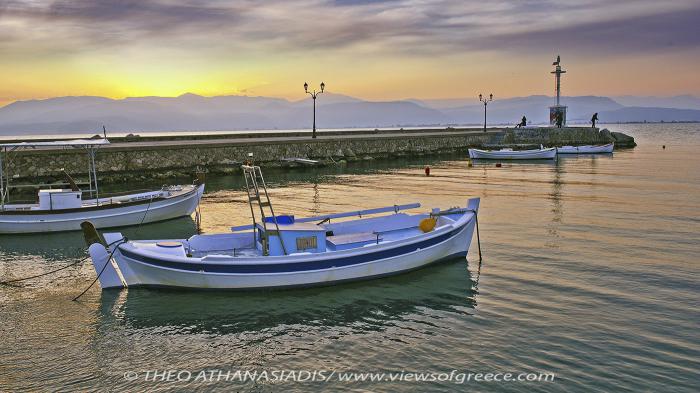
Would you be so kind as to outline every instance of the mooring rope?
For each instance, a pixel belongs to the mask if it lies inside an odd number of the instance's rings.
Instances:
[[[116,244],[110,253],[105,264],[91,284],[82,292],[79,295],[72,299],[72,301],[76,301],[82,296],[98,281],[102,274],[106,269],[106,268],[111,262],[111,260],[119,245],[128,241],[127,237],[123,237],[107,245],[107,249],[116,243],[120,243]]]
[[[198,202],[195,214],[195,217],[196,231],[198,235],[201,234],[201,209],[200,205],[201,199],[200,202]]]
[[[63,270],[83,262],[91,256],[88,255],[81,259],[68,265],[62,267],[51,271],[36,275],[27,277],[9,280],[4,281],[0,282],[0,285],[4,285],[15,286],[10,283],[23,281],[40,277],[55,273],[59,271]]]
[[[474,213],[475,222],[477,237],[477,241],[479,256],[479,261],[481,264],[482,260],[482,253],[480,243],[479,223],[478,222],[478,213],[476,210],[472,209],[465,210]]]
[[[149,202],[142,218],[137,227],[135,231],[135,235],[137,235],[138,234],[145,219],[150,209],[151,204],[154,198],[153,199],[153,195],[150,196]]]

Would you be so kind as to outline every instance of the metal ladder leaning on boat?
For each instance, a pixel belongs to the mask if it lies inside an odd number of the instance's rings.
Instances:
[[[264,231],[260,234],[262,246],[263,254],[265,256],[269,255],[269,235],[278,236],[284,255],[288,255],[283,239],[279,234],[279,224],[269,197],[263,175],[259,166],[249,165],[242,165],[243,174],[245,179],[248,201],[250,207],[253,226],[253,235],[255,241],[258,231],[255,230],[256,226],[256,217],[254,203],[259,207],[261,217],[261,221]],[[267,229],[268,220],[265,211],[265,207],[269,207],[269,212],[275,227],[274,231]],[[265,201],[261,201],[261,191],[262,191]]]

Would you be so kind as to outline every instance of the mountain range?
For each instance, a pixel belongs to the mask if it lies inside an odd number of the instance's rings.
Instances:
[[[134,97],[119,99],[91,96],[72,96],[35,100],[17,101],[0,108],[0,135],[11,135],[96,133],[105,125],[109,131],[118,132],[239,130],[284,129],[309,129],[312,121],[312,103],[310,98],[294,101],[278,98],[231,95],[206,97],[188,93],[177,97]],[[344,95],[326,92],[318,97],[316,118],[318,128],[390,127],[464,125],[483,124],[484,106],[475,98],[432,100],[409,99],[394,101],[369,101]],[[700,98],[688,95],[672,97],[639,97],[625,96],[612,98],[593,96],[562,97],[562,104],[568,106],[568,119],[570,124],[587,123],[593,113],[599,113],[600,123],[623,122],[700,121]],[[496,99],[487,106],[488,123],[492,125],[514,125],[525,115],[531,124],[545,124],[548,120],[548,107],[554,103],[554,98],[542,95]]]

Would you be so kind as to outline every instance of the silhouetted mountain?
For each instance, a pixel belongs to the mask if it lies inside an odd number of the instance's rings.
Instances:
[[[548,123],[549,119],[549,106],[555,105],[554,98],[540,95],[535,96],[511,98],[491,101],[488,105],[487,110],[488,120],[495,123],[514,124],[519,122],[522,116],[526,116],[529,122],[536,124]],[[580,97],[562,97],[561,104],[568,106],[568,121],[589,120],[593,113],[605,110],[613,110],[623,108],[620,104],[606,97],[582,96]],[[455,108],[442,109],[442,111],[450,117],[452,123],[463,124],[477,124],[483,122],[484,111],[483,104],[477,103]]]
[[[677,96],[665,97],[643,96],[645,97],[629,96],[612,97],[613,99],[625,106],[632,107],[653,107],[664,108],[687,109],[700,109],[700,98],[692,95],[679,95]]]
[[[310,128],[312,121],[312,103],[310,97],[292,102],[281,98],[237,96],[205,97],[193,94],[185,94],[178,97],[131,97],[117,100],[101,97],[61,97],[42,100],[19,101],[0,108],[0,134],[9,135],[75,133],[97,133],[104,125],[112,132],[185,131],[280,129]],[[411,100],[376,102],[326,92],[317,99],[317,124],[319,128],[429,126],[427,125],[482,124],[484,106],[474,98],[439,100]],[[593,113],[599,112],[600,122],[661,121],[700,121],[700,111],[650,107],[626,107],[607,97],[583,96],[562,98],[562,104],[569,107],[569,123],[587,122]],[[547,123],[549,107],[555,102],[552,97],[538,95],[494,100],[488,104],[488,124],[514,125],[524,114],[533,125]]]
[[[700,121],[700,110],[690,109],[660,108],[648,107],[626,107],[612,111],[606,111],[599,113],[600,122],[642,122],[646,121],[650,122],[695,121]]]

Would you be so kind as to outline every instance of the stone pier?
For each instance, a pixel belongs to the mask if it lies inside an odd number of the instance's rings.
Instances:
[[[541,144],[547,146],[616,143],[618,148],[635,146],[634,139],[623,134],[586,127],[568,127],[560,129],[543,127],[539,128],[506,129],[494,128],[488,130],[463,128],[392,130],[364,130],[319,132],[319,138],[311,139],[308,132],[256,132],[232,135],[181,135],[170,137],[138,137],[110,138],[111,144],[100,148],[97,154],[97,169],[102,183],[147,178],[167,178],[192,174],[197,168],[214,173],[229,173],[237,171],[240,163],[246,160],[249,153],[253,153],[256,163],[262,166],[279,166],[292,165],[281,160],[285,158],[306,158],[328,163],[461,152],[465,154],[468,147],[537,146]],[[61,150],[37,149],[12,152],[8,168],[17,182],[30,179],[35,182],[60,178],[61,169],[78,176],[86,176],[88,166],[86,153],[81,149]]]

